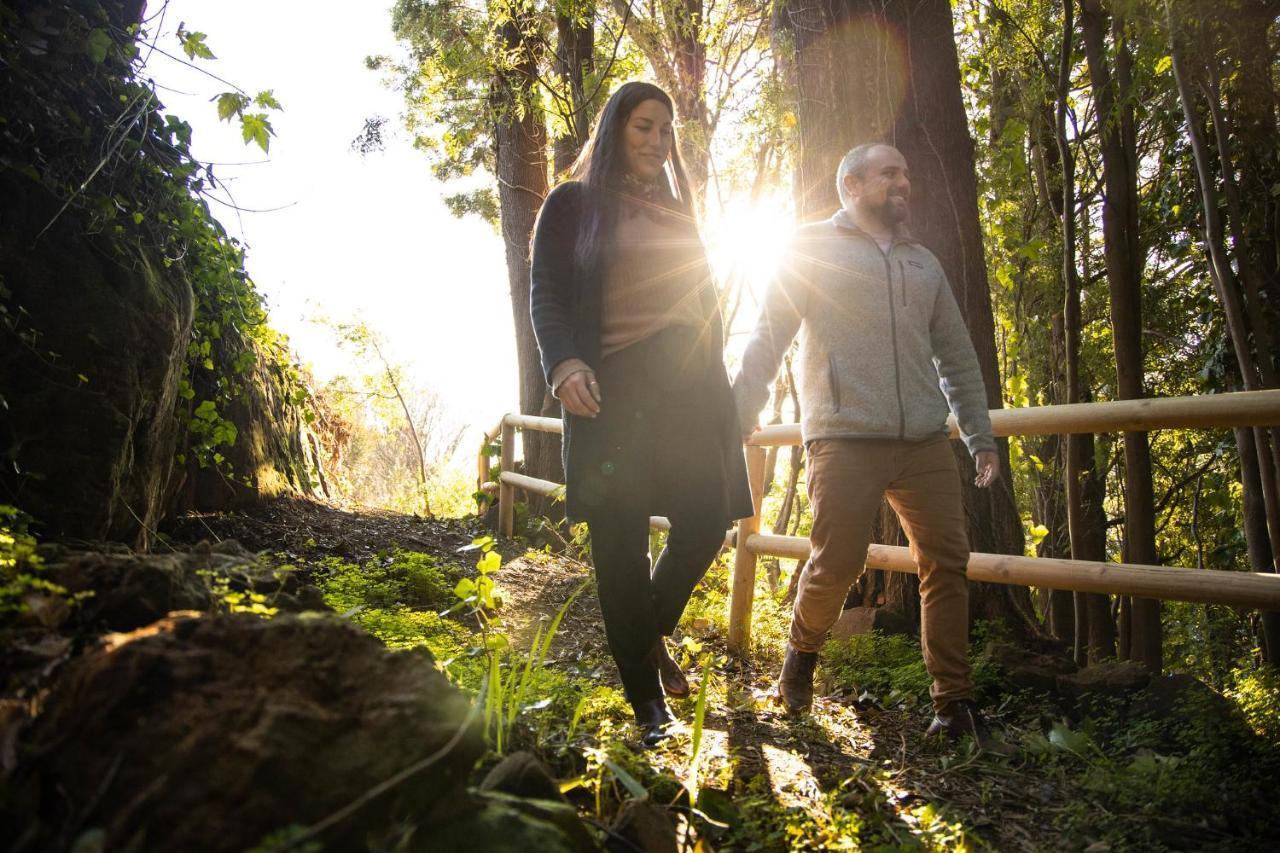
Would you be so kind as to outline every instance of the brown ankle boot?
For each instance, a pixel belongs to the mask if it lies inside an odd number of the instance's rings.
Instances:
[[[781,673],[778,682],[778,694],[784,706],[789,714],[800,714],[808,711],[812,704],[814,674],[818,657],[817,652],[801,652],[788,644]]]
[[[658,670],[661,685],[666,695],[672,698],[686,699],[692,692],[687,678],[678,664],[671,656],[662,637],[659,637],[650,656]]]
[[[972,699],[959,699],[947,703],[938,709],[926,733],[927,736],[944,735],[950,740],[956,740],[966,735],[971,737],[979,747],[990,748],[994,743],[990,730]]]

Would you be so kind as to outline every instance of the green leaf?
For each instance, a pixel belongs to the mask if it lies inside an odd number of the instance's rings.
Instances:
[[[265,114],[242,114],[241,119],[243,141],[247,144],[255,141],[264,152],[269,152],[269,138],[274,132]]]
[[[183,50],[189,59],[199,58],[204,59],[217,59],[209,47],[205,44],[206,34],[202,32],[191,32],[186,30],[184,24],[180,23],[177,34]]]
[[[1154,70],[1156,74],[1162,74],[1168,71],[1172,66],[1172,58],[1169,54],[1157,60]]]
[[[457,584],[454,589],[454,595],[458,598],[464,600],[471,598],[475,594],[476,588],[475,582],[469,578],[463,578]]]
[[[272,90],[263,90],[257,94],[254,101],[257,105],[266,109],[277,110],[282,110],[282,106],[275,97]]]
[[[216,404],[211,400],[203,400],[197,407],[193,413],[194,417],[202,421],[211,422],[218,418],[218,414]]]
[[[501,555],[494,551],[487,551],[477,564],[477,571],[482,575],[486,575],[498,571],[501,566]]]
[[[1053,724],[1048,739],[1053,746],[1082,756],[1090,745],[1091,741],[1088,733],[1072,730],[1063,721]]]
[[[610,759],[604,759],[603,764],[633,796],[636,800],[647,800],[649,796],[647,789],[629,773],[620,766]]]
[[[489,551],[493,546],[495,541],[493,537],[489,536],[485,536],[473,540],[470,544],[458,549],[459,554],[475,550]]]
[[[242,94],[234,92],[226,92],[216,97],[219,120],[228,121],[233,117],[242,114],[245,108],[249,106],[249,98]]]
[[[86,40],[86,52],[95,64],[102,64],[105,60],[109,50],[113,43],[107,32],[102,29],[93,29],[89,34]]]

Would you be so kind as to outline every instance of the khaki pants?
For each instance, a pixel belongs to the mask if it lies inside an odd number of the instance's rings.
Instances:
[[[789,638],[796,650],[817,652],[839,615],[851,585],[863,574],[872,525],[883,497],[887,499],[900,519],[919,570],[923,657],[933,681],[931,693],[936,708],[952,700],[971,697],[972,685],[967,657],[968,605],[966,570],[969,548],[959,475],[949,439],[942,435],[919,442],[888,439],[848,439],[814,440],[807,444],[808,493],[814,517],[811,558],[801,574]]]

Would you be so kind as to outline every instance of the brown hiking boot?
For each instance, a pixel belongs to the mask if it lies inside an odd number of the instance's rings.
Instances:
[[[970,699],[959,699],[947,703],[937,710],[927,732],[927,736],[944,735],[950,740],[956,740],[966,735],[972,737],[979,747],[990,747],[993,743],[991,732],[978,710],[975,702]]]
[[[801,652],[788,644],[783,665],[778,682],[778,694],[788,714],[801,714],[807,712],[812,704],[814,674],[818,657],[817,652]]]

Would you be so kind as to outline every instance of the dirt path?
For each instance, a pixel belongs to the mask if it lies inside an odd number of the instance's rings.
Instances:
[[[777,807],[801,810],[834,832],[854,814],[862,824],[878,827],[880,836],[905,848],[916,846],[929,823],[950,822],[965,830],[971,842],[1003,849],[1064,849],[1035,815],[1046,803],[1034,773],[990,755],[960,755],[921,736],[928,718],[830,696],[819,697],[811,716],[797,720],[782,715],[771,696],[777,661],[745,660],[728,655],[723,636],[713,631],[702,643],[717,659],[706,715],[700,778],[734,796],[747,792]],[[551,617],[590,574],[584,564],[548,553],[512,559],[498,576],[505,595],[503,622],[519,636],[540,619]],[[604,683],[618,684],[608,653],[593,588],[589,586],[569,609],[552,649],[553,661],[592,666]],[[690,738],[674,738],[666,748],[651,752],[635,751],[654,771],[684,779],[689,775]],[[672,702],[673,711],[686,723],[694,717],[694,700]],[[926,834],[932,841],[942,841],[948,830],[934,829]],[[696,668],[689,669],[695,681],[706,676]]]

